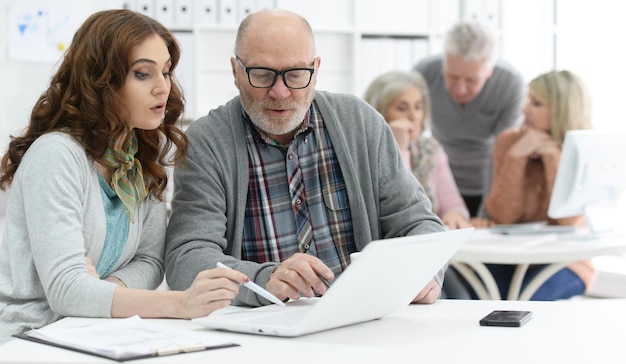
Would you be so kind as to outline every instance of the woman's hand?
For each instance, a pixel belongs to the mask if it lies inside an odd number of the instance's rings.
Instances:
[[[559,150],[559,143],[546,132],[533,128],[527,128],[519,139],[510,150],[509,154],[517,158],[522,158],[537,159],[546,154],[555,152]]]
[[[412,122],[407,119],[397,119],[391,121],[388,123],[392,131],[395,140],[398,145],[400,150],[403,151],[408,150],[410,143],[414,140],[419,137],[419,133],[420,131],[418,125],[414,122]]]
[[[240,284],[248,282],[249,278],[241,272],[227,268],[217,268],[206,270],[199,273],[190,287],[183,292],[182,305],[183,316],[187,318],[192,318],[205,316],[216,310],[229,306],[239,291]]]
[[[488,228],[493,226],[494,225],[493,221],[488,219],[475,217],[470,219],[470,223],[473,227],[478,228]]]
[[[85,257],[85,263],[89,274],[97,278],[98,279],[100,279],[100,277],[96,270],[95,266],[93,265],[92,261],[89,257]]]

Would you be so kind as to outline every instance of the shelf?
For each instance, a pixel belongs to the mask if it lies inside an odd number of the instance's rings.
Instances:
[[[361,36],[362,39],[407,39],[411,40],[416,39],[424,39],[426,40],[431,38],[431,36],[426,34],[417,34],[395,33],[362,33]]]
[[[195,16],[189,22],[169,27],[176,33],[187,39],[180,68],[185,74],[181,81],[188,103],[186,114],[188,118],[195,118],[226,102],[239,93],[233,84],[230,60],[232,55],[239,22],[249,13],[259,9],[247,9],[254,4],[290,10],[303,15],[311,25],[316,39],[317,54],[322,60],[317,85],[317,89],[352,94],[360,97],[373,78],[382,73],[394,69],[410,70],[419,59],[434,52],[443,36],[442,31],[458,18],[455,12],[462,0],[387,0],[383,3],[358,0],[319,0],[312,2],[305,0],[185,0],[189,7],[195,10]],[[224,5],[234,9],[235,13],[222,14]],[[211,16],[199,10],[212,8]],[[454,15],[441,10],[445,7],[453,10]]]

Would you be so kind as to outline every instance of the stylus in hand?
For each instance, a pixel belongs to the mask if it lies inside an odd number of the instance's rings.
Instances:
[[[285,306],[284,302],[283,302],[271,293],[251,281],[241,284],[256,293],[276,304],[281,306]],[[217,267],[221,267],[231,269],[233,269],[218,261]]]

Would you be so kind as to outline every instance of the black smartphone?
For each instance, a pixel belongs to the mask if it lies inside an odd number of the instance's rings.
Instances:
[[[520,327],[530,320],[532,316],[532,311],[504,310],[495,310],[486,316],[482,318],[479,322],[481,326],[491,326],[514,327]]]

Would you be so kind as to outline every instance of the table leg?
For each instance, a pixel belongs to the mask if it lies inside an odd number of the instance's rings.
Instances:
[[[493,277],[485,265],[481,263],[463,262],[454,262],[450,264],[468,281],[468,282],[475,292],[478,298],[482,300],[500,300],[501,298],[497,285]]]
[[[528,301],[541,285],[557,272],[567,266],[570,263],[555,263],[547,265],[545,268],[543,268],[539,274],[533,278],[521,293],[518,300],[523,300]]]
[[[529,264],[518,264],[511,279],[507,299],[510,300],[518,300],[520,293],[523,279],[528,269]]]

